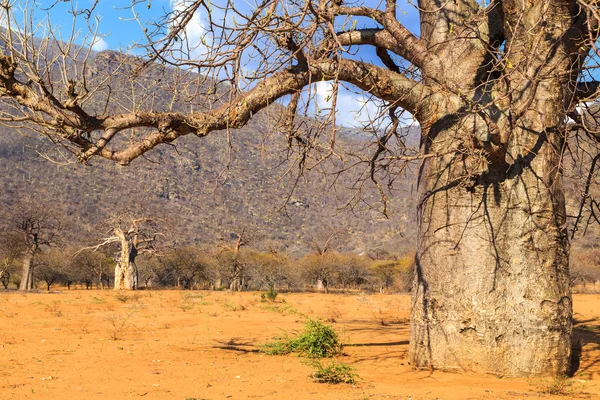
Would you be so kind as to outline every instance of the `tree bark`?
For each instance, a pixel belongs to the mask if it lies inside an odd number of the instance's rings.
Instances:
[[[137,255],[137,250],[132,242],[129,238],[125,237],[121,240],[121,249],[119,259],[115,268],[115,273],[114,290],[136,290],[139,288],[138,281],[138,275],[137,268],[135,264],[135,259]]]
[[[410,363],[417,368],[471,371],[508,376],[563,375],[570,371],[572,301],[570,293],[568,262],[568,243],[565,220],[565,205],[561,179],[560,158],[561,139],[555,131],[538,126],[534,117],[525,114],[519,128],[505,132],[513,139],[505,158],[481,167],[482,173],[471,177],[477,162],[470,157],[449,156],[425,160],[420,172],[419,242],[416,257],[416,272],[411,314]],[[448,136],[473,135],[472,125],[464,131],[463,124],[439,122],[424,132],[423,149],[425,153],[435,152],[447,145]]]
[[[30,248],[25,251],[25,254],[23,260],[22,275],[19,290],[24,291],[28,291],[33,289],[33,268],[32,263],[35,251],[34,249]]]

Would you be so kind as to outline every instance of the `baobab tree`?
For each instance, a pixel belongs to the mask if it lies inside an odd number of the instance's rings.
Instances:
[[[566,139],[570,134],[593,143],[600,135],[587,127],[578,106],[598,98],[598,85],[591,70],[596,67],[599,18],[596,0],[538,1],[494,0],[418,1],[420,29],[411,31],[398,20],[399,8],[395,0],[378,2],[263,0],[249,10],[243,1],[213,2],[181,0],[162,18],[144,28],[147,54],[132,68],[119,69],[134,79],[162,64],[178,67],[182,85],[173,85],[172,102],[132,101],[130,106],[121,108],[109,76],[101,79],[86,74],[92,51],[71,45],[59,45],[33,37],[34,27],[17,22],[10,3],[5,1],[0,62],[0,92],[4,101],[3,122],[39,131],[87,162],[98,156],[125,166],[160,145],[192,133],[201,138],[214,132],[242,128],[258,112],[280,99],[286,109],[279,124],[291,148],[299,149],[299,164],[308,168],[322,161],[317,157],[338,157],[335,146],[337,97],[343,84],[379,100],[381,120],[371,156],[359,156],[375,186],[383,190],[381,178],[397,179],[398,161],[419,160],[419,195],[415,285],[413,292],[409,357],[413,367],[467,370],[510,376],[558,375],[570,371],[572,301],[569,288],[568,239],[561,163],[568,148]],[[315,93],[314,83],[331,82],[329,114],[314,121],[296,116],[306,114]],[[419,152],[406,151],[399,126],[401,112],[408,111],[421,126]],[[101,98],[106,107],[91,106],[92,98]],[[33,2],[27,15],[35,12]],[[200,29],[202,38],[192,35]]]
[[[155,245],[158,237],[163,236],[163,234],[157,231],[156,223],[151,218],[143,217],[139,217],[129,214],[124,214],[113,218],[109,223],[112,235],[103,239],[101,243],[97,245],[84,248],[75,254],[76,257],[83,251],[92,249],[96,250],[113,243],[118,243],[119,247],[119,252],[116,258],[114,278],[114,290],[137,290],[139,286],[138,270],[136,264],[136,259],[138,255],[146,253],[155,253]]]

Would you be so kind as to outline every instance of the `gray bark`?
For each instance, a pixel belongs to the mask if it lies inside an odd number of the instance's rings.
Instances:
[[[565,205],[559,165],[561,139],[550,131],[545,132],[530,121],[530,126],[539,133],[535,143],[530,143],[530,155],[514,156],[514,162],[508,169],[506,163],[491,164],[474,182],[461,173],[473,173],[476,169],[469,158],[457,160],[455,155],[425,161],[420,173],[419,243],[416,258],[416,273],[411,315],[410,361],[414,367],[483,372],[503,376],[527,376],[568,373],[570,365],[572,306],[568,265],[568,244],[565,220]],[[431,139],[423,142],[425,152],[436,151],[438,146],[446,146],[445,136],[457,133],[445,125],[437,132],[427,132]],[[512,130],[511,135],[519,138],[522,144],[533,139],[527,130]]]
[[[132,240],[124,236],[121,242],[121,249],[118,262],[115,268],[114,290],[136,290],[139,288],[138,279],[138,272],[135,263],[135,259],[137,256],[137,250]]]
[[[35,251],[34,249],[27,249],[24,256],[23,260],[22,275],[19,290],[24,291],[28,291],[34,288],[33,268],[32,263]]]

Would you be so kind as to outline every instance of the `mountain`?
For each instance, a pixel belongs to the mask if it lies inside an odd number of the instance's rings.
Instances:
[[[364,163],[341,174],[336,173],[357,161],[350,155],[365,151],[370,136],[355,129],[340,128],[335,148],[344,149],[345,160],[333,159],[299,176],[297,153],[290,152],[285,135],[278,132],[275,120],[282,106],[274,105],[257,115],[243,129],[217,133],[204,138],[189,136],[178,139],[173,146],[161,146],[125,167],[100,159],[93,159],[90,165],[75,163],[72,157],[64,157],[65,151],[38,134],[17,131],[7,127],[0,127],[0,204],[8,211],[26,197],[47,204],[65,219],[66,236],[74,240],[94,242],[107,234],[105,221],[111,216],[128,211],[153,217],[160,221],[172,240],[180,244],[211,243],[234,236],[242,230],[250,233],[256,245],[271,243],[295,253],[305,253],[310,247],[311,241],[333,232],[340,233],[339,250],[358,252],[381,248],[393,253],[407,253],[415,246],[416,165],[409,164],[403,173],[406,177],[395,180],[395,187],[388,192],[388,219],[381,212],[383,202],[373,183],[363,178],[367,167]],[[102,52],[88,62],[87,74],[92,81],[111,73],[118,84],[113,84],[111,111],[116,112],[132,98],[130,87],[145,87],[143,101],[160,110],[175,102],[177,108],[202,107],[202,98],[197,98],[186,103],[179,98],[173,99],[173,84],[194,76],[178,76],[183,72],[157,66],[131,80],[133,66],[124,65],[118,53]],[[99,94],[89,109],[100,109],[105,99]],[[418,140],[418,130],[405,130],[411,142]]]

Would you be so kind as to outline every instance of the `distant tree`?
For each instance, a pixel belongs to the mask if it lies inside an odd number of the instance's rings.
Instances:
[[[11,276],[16,269],[16,262],[18,259],[21,252],[19,238],[13,234],[5,234],[0,237],[0,282],[6,290],[7,289],[11,280]]]
[[[595,289],[596,287],[596,283],[600,281],[600,250],[596,249],[580,249],[579,251],[572,255],[571,266],[571,279],[573,285],[580,285],[586,290],[591,283]]]
[[[104,246],[94,251],[90,249],[75,252],[72,262],[72,273],[73,279],[84,284],[88,290],[94,282],[100,289],[104,289],[105,285],[113,276],[115,265],[114,255],[115,251],[109,246]]]
[[[47,203],[38,201],[28,198],[15,205],[12,209],[12,213],[9,217],[9,224],[8,229],[18,240],[18,245],[21,251],[22,263],[21,277],[20,281],[19,290],[26,291],[34,288],[34,258],[44,247],[48,247],[56,244],[59,238],[58,235],[61,227],[60,220],[55,216],[51,206]]]
[[[372,273],[374,282],[382,293],[392,287],[397,290],[405,292],[409,292],[411,288],[414,277],[414,255],[411,254],[397,259],[387,260],[375,260],[371,261],[370,266]]]
[[[286,254],[274,251],[270,251],[266,252],[255,249],[247,248],[244,254],[244,262],[247,267],[248,275],[252,277],[252,288],[266,288],[271,290],[275,290],[285,283],[290,281],[290,264]]]
[[[241,291],[245,289],[249,277],[248,272],[248,266],[245,257],[245,253],[242,248],[248,245],[252,236],[248,229],[244,227],[236,232],[231,232],[228,238],[222,238],[219,245],[220,249],[216,254],[216,260],[219,278],[220,283],[226,283],[229,289],[233,291]]]
[[[311,254],[307,255],[298,261],[299,266],[304,282],[313,287],[320,282],[322,285],[326,293],[329,293],[330,287],[333,280],[336,267],[337,255],[333,252],[328,252],[321,254]]]
[[[52,248],[36,257],[35,262],[36,275],[37,279],[45,282],[47,290],[49,292],[53,284],[64,280],[68,278],[69,270],[69,266],[71,259],[61,248]]]
[[[354,254],[349,254],[336,254],[333,263],[335,285],[343,289],[351,287],[356,287],[367,284],[371,279],[369,267],[369,261],[367,258]]]
[[[81,251],[90,249],[95,250],[113,243],[118,243],[120,248],[119,254],[116,258],[116,263],[114,277],[114,290],[137,290],[139,287],[139,279],[137,267],[135,262],[138,255],[145,253],[154,253],[157,239],[165,235],[158,231],[157,223],[153,219],[146,217],[139,217],[128,213],[114,217],[109,221],[110,229],[114,235],[103,239],[100,244],[82,249]]]
[[[206,281],[208,276],[207,269],[207,262],[202,251],[198,247],[186,246],[173,249],[168,252],[159,260],[162,265],[162,269],[158,273],[160,284],[167,286],[175,286],[179,288],[190,289],[196,288],[202,282]]]

